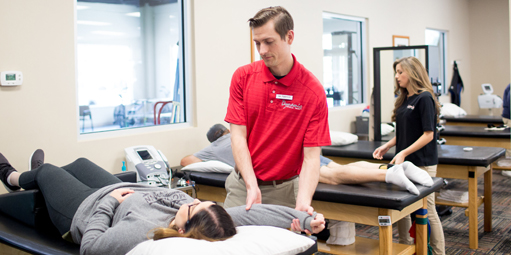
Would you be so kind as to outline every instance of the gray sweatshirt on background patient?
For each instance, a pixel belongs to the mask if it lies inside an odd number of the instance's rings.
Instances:
[[[135,183],[120,183],[105,187],[95,192],[82,202],[73,219],[70,231],[75,243],[81,244],[80,254],[125,254],[137,245],[152,236],[152,230],[159,227],[168,227],[181,205],[193,202],[193,198],[181,191],[163,188],[157,188]],[[304,212],[299,212],[293,209],[281,206],[256,204],[252,206],[252,210],[246,211],[243,206],[226,209],[237,226],[250,225],[265,225],[289,228],[293,219],[298,218],[303,228],[310,229],[310,223],[313,217]],[[136,191],[120,204],[115,198],[109,195],[113,190],[120,188],[129,188]]]
[[[208,146],[200,151],[193,154],[196,157],[203,161],[217,160],[227,164],[231,166],[235,166],[235,162],[232,151],[231,142],[231,133],[222,136],[216,140]]]

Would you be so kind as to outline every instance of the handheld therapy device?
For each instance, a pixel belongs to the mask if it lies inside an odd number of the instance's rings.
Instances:
[[[153,186],[167,186],[171,177],[168,171],[168,163],[166,157],[160,151],[155,149],[153,146],[146,145],[134,146],[125,148],[125,156],[126,158],[128,171],[137,171],[137,182],[141,182]]]

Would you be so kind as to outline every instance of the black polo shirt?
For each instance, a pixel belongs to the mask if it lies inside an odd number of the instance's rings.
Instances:
[[[438,164],[438,156],[436,140],[436,119],[437,121],[435,102],[431,94],[425,91],[407,98],[401,106],[396,110],[396,154],[410,146],[422,136],[425,131],[433,131],[434,133],[433,140],[423,147],[415,152],[407,156],[405,160],[410,161],[417,166],[430,166]]]

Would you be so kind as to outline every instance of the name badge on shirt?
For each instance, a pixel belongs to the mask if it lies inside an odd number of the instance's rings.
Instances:
[[[278,99],[287,100],[291,100],[294,98],[292,97],[294,96],[290,95],[277,94],[276,97]]]

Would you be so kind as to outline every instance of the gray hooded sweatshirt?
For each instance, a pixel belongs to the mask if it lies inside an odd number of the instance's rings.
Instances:
[[[74,242],[81,245],[80,254],[125,254],[137,245],[152,236],[152,230],[161,227],[168,227],[181,205],[193,202],[193,198],[181,191],[171,189],[150,187],[146,185],[133,183],[119,183],[102,188],[85,199],[79,207],[73,219],[70,231]],[[316,215],[311,216],[304,212],[300,212],[290,208],[282,206],[256,204],[247,212],[243,206],[226,209],[237,226],[250,225],[263,225],[289,228],[293,219],[298,218],[304,229],[311,230],[310,223]],[[120,188],[129,188],[135,191],[120,204],[115,198],[109,195],[114,190]]]

